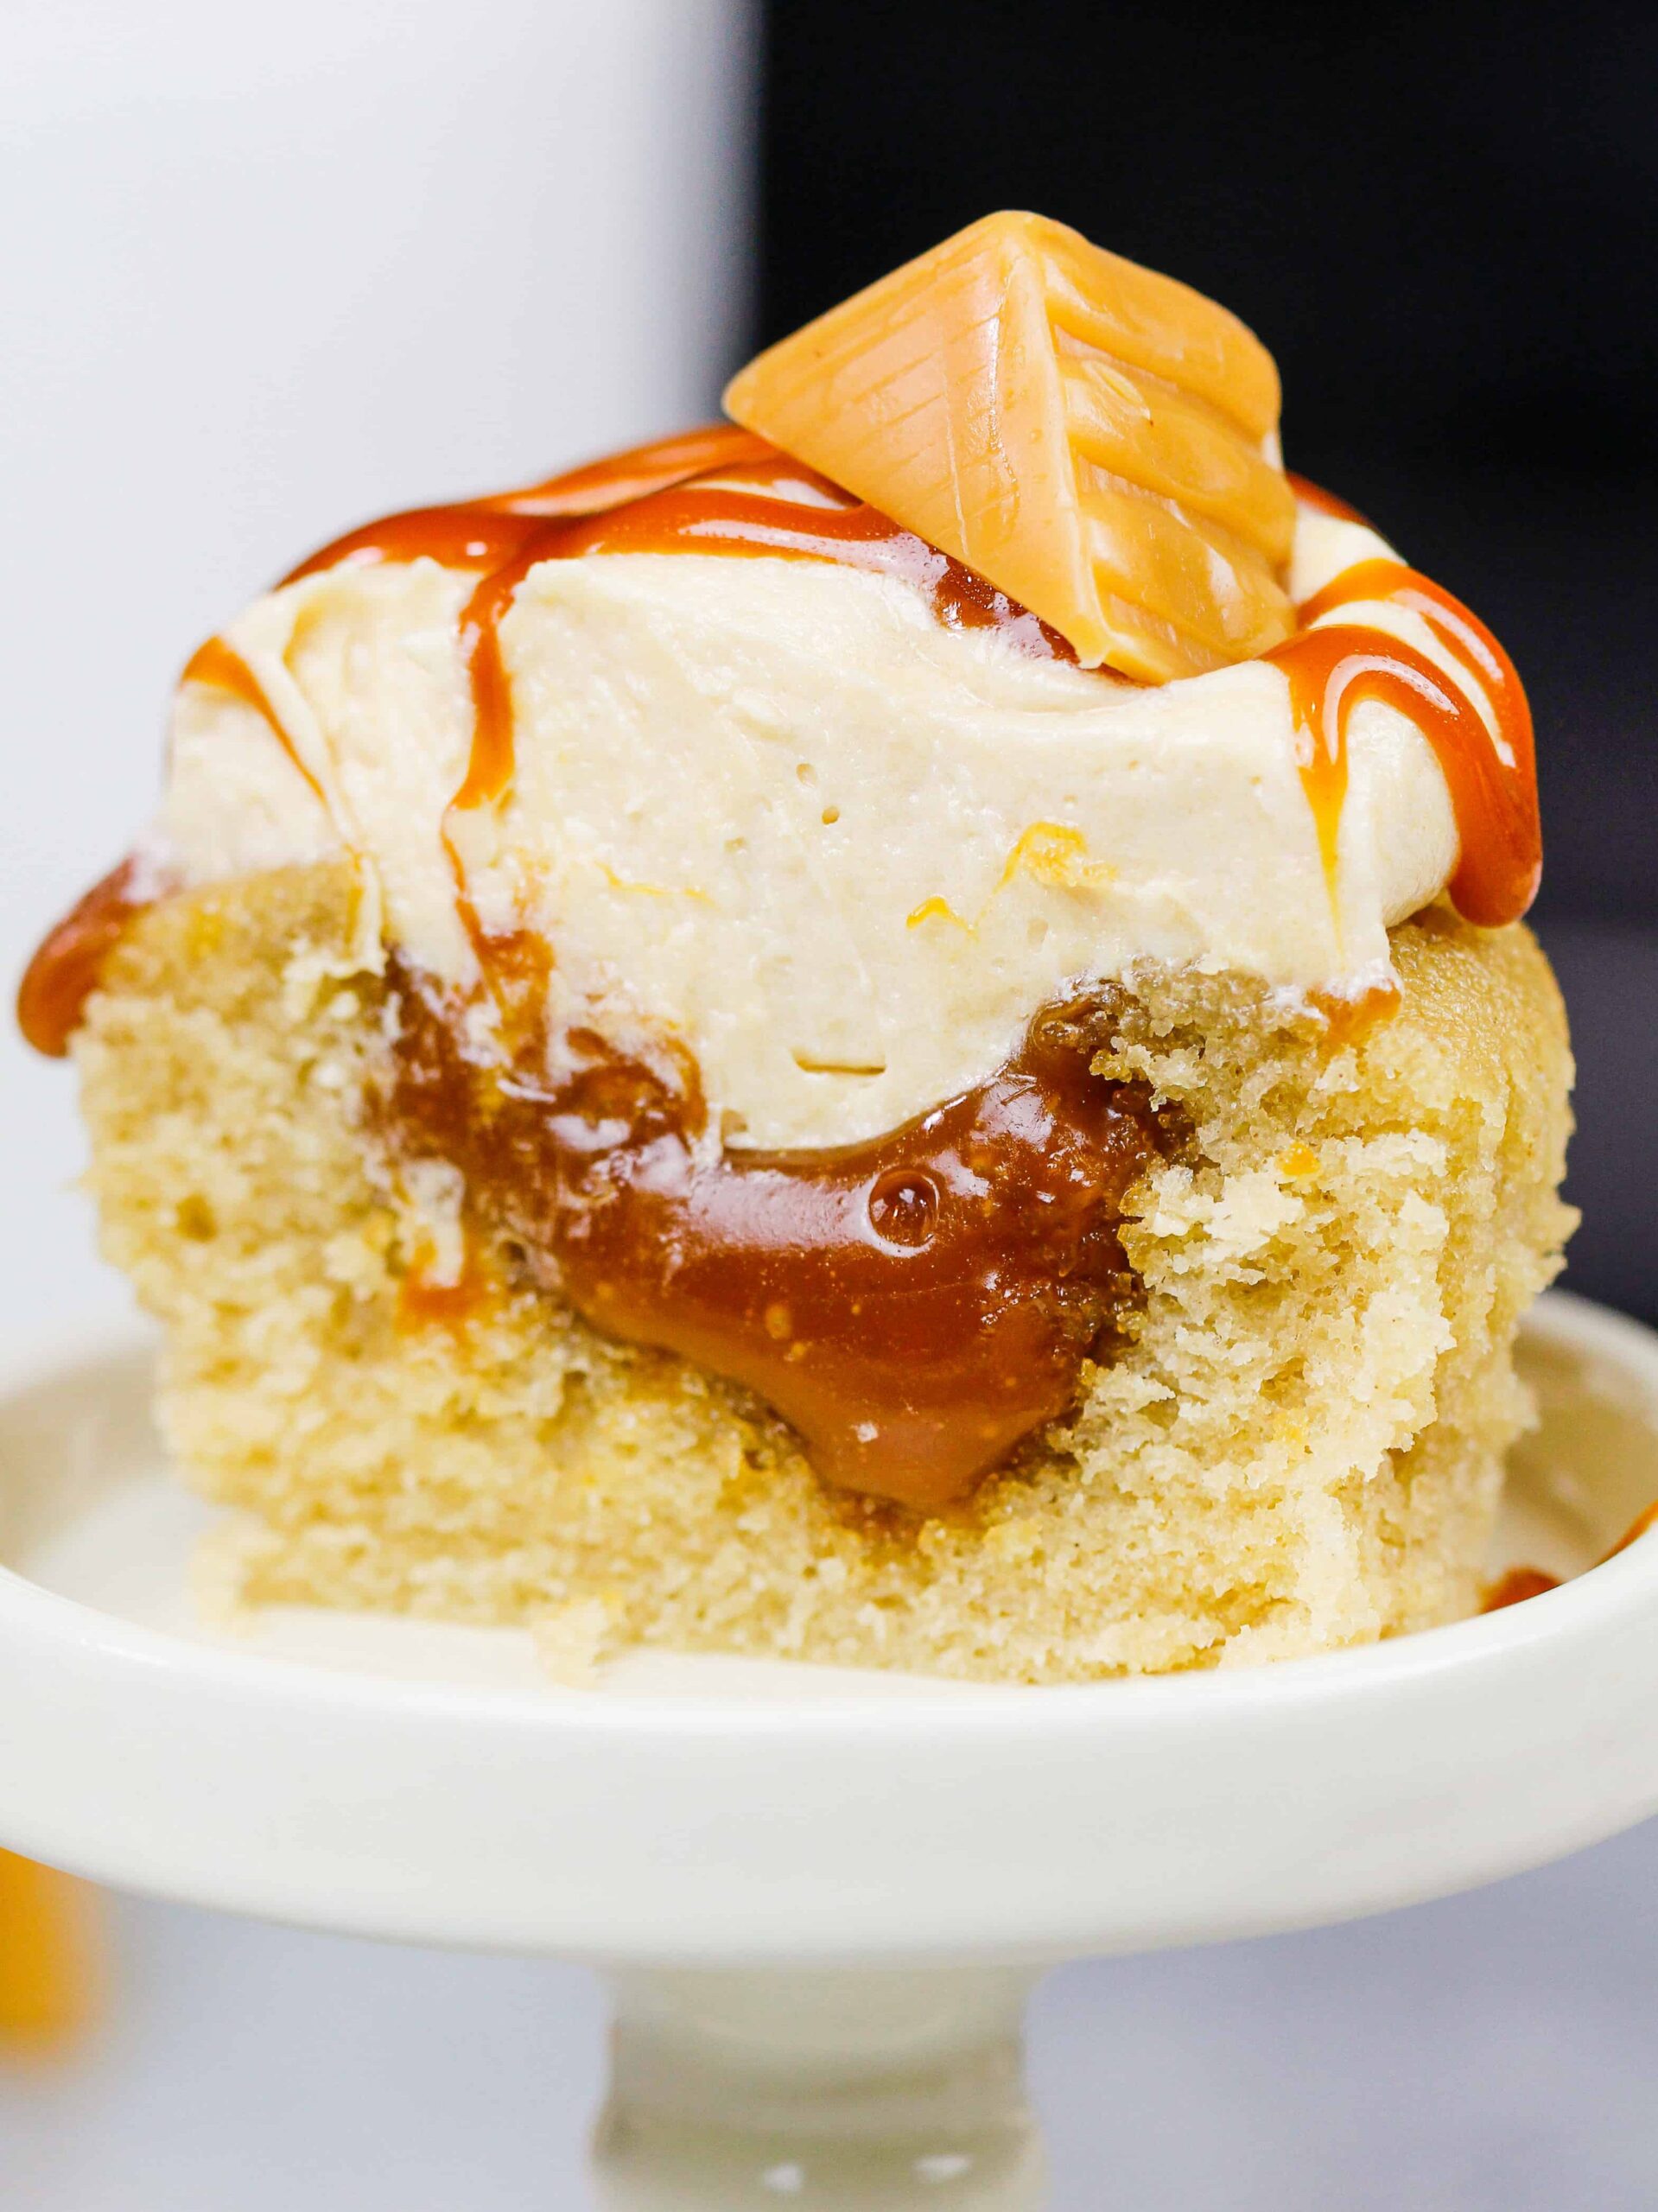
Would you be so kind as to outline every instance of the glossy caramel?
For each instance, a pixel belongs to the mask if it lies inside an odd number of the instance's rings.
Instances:
[[[1528,1600],[1560,1586],[1560,1579],[1542,1570],[1522,1566],[1509,1570],[1485,1590],[1480,1609],[1483,1613],[1491,1613]]]
[[[1286,471],[1286,481],[1299,504],[1334,518],[1352,522],[1367,528],[1375,528],[1365,515],[1345,500],[1322,486],[1293,471]]]
[[[535,1277],[610,1335],[677,1353],[755,1392],[796,1427],[819,1475],[838,1488],[927,1512],[959,1501],[1025,1437],[1073,1405],[1085,1359],[1107,1357],[1138,1287],[1118,1237],[1124,1193],[1177,1140],[1141,1090],[1089,1072],[1109,1033],[1106,1014],[1086,1002],[1049,1007],[1035,1019],[1019,1052],[986,1083],[878,1140],[831,1151],[770,1154],[726,1151],[709,1131],[694,1069],[670,1049],[652,1065],[619,1056],[592,1033],[564,1039],[556,1077],[510,965],[497,995],[521,1026],[517,1053],[490,1065],[461,1044],[463,1005],[422,977],[400,973],[397,1076],[378,1104],[382,1133],[403,1157],[436,1156],[462,1169],[474,1225],[511,1240]]]
[[[51,1058],[66,1057],[73,1034],[82,1020],[87,999],[98,987],[105,963],[135,914],[154,901],[156,893],[135,860],[128,859],[100,880],[52,931],[35,952],[22,976],[16,1001],[17,1023],[25,1039],[37,1051]]]
[[[1523,689],[1508,653],[1472,612],[1428,578],[1393,559],[1375,558],[1350,566],[1300,607],[1300,633],[1264,657],[1284,671],[1289,681],[1302,779],[1315,817],[1326,875],[1335,882],[1341,816],[1348,780],[1346,729],[1352,708],[1369,698],[1391,704],[1420,728],[1436,754],[1449,790],[1459,837],[1459,855],[1448,891],[1459,913],[1477,925],[1493,928],[1520,918],[1534,897],[1540,874],[1541,852],[1531,715]],[[1384,602],[1415,612],[1489,701],[1496,727],[1489,729],[1471,692],[1426,654],[1385,631],[1358,622],[1322,622],[1320,618],[1358,602]]]
[[[1617,1541],[1604,1555],[1605,1560],[1616,1557],[1658,1524],[1658,1500],[1642,1511]]]
[[[250,706],[261,715],[286,754],[314,795],[326,804],[321,786],[293,745],[264,689],[244,658],[221,637],[214,635],[200,646],[181,671],[181,683],[194,683],[223,691]]]
[[[1488,1613],[1534,1598],[1562,1586],[1560,1579],[1543,1570],[1521,1566],[1509,1570],[1485,1592],[1481,1611]],[[1616,1557],[1658,1525],[1658,1500],[1645,1509],[1595,1564],[1603,1565]]]
[[[654,442],[512,493],[393,514],[329,543],[284,578],[289,582],[339,566],[431,560],[480,576],[461,618],[461,643],[474,713],[467,774],[450,804],[461,810],[501,801],[512,789],[515,747],[511,684],[499,651],[499,626],[528,570],[541,561],[599,551],[689,552],[833,561],[898,577],[925,594],[939,620],[954,628],[997,628],[1021,650],[1040,658],[1072,658],[1064,639],[969,570],[740,428],[721,423]],[[30,963],[19,997],[23,1033],[44,1052],[61,1056],[105,957],[136,907],[130,866],[102,881],[50,934]],[[322,797],[257,676],[225,639],[211,638],[191,657],[180,680],[221,690],[258,711],[311,789]],[[475,940],[478,935],[456,863],[457,898]]]

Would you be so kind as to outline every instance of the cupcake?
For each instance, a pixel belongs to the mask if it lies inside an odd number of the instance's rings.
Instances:
[[[194,654],[177,689],[163,801],[130,858],[47,939],[22,988],[26,1033],[77,1060],[105,1247],[164,1328],[159,1413],[184,1478],[228,1507],[242,1597],[532,1626],[568,1667],[639,1644],[1032,1682],[1267,1660],[1397,1634],[1473,1610],[1507,1447],[1528,1418],[1511,1353],[1521,1314],[1560,1264],[1570,1058],[1559,994],[1522,921],[1540,865],[1530,721],[1513,664],[1481,622],[1340,503],[1283,471],[1273,360],[1224,308],[1029,213],[982,220],[759,357],[727,391],[731,418],[516,492],[391,516],[321,550]]]

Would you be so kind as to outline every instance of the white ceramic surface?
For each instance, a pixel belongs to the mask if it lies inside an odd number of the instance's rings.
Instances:
[[[88,1345],[14,1366],[1,1393],[0,1588],[0,1840],[116,1883],[268,1916],[397,1937],[551,1951],[621,1966],[1019,1962],[1252,1933],[1370,1910],[1494,1878],[1609,1834],[1658,1807],[1658,1541],[1647,1541],[1555,1593],[1508,1611],[1386,1645],[1271,1669],[1051,1690],[956,1687],[711,1662],[638,1662],[594,1692],[537,1681],[524,1637],[289,1613],[249,1636],[216,1635],[191,1621],[184,1580],[193,1517],[162,1483],[143,1411],[143,1351]],[[1527,1524],[1510,1546],[1557,1569],[1592,1558],[1658,1491],[1658,1339],[1622,1319],[1555,1297],[1529,1326],[1528,1358],[1553,1410],[1516,1470]]]

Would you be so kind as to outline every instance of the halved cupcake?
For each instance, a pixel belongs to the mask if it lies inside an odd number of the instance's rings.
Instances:
[[[993,216],[760,358],[727,396],[740,418],[512,494],[391,518],[321,552],[195,655],[180,683],[164,804],[137,856],[48,940],[23,987],[25,1027],[79,1061],[105,1246],[167,1327],[162,1416],[187,1478],[245,1513],[238,1560],[245,1596],[537,1624],[568,1658],[639,1642],[1039,1681],[1286,1656],[1422,1625],[1471,1609],[1506,1449],[1527,1414],[1510,1357],[1518,1317],[1559,1264],[1569,1055],[1557,992],[1520,919],[1539,868],[1529,719],[1509,661],[1477,621],[1348,512],[1282,473],[1272,361],[1224,310],[1032,216]]]

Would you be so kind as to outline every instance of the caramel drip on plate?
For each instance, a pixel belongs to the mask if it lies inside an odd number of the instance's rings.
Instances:
[[[1491,1612],[1527,1600],[1562,1586],[1560,1579],[1543,1570],[1522,1566],[1510,1569],[1486,1591],[1481,1608],[1482,1612]],[[1604,1565],[1658,1526],[1658,1500],[1639,1513],[1634,1522],[1594,1564]]]
[[[1509,1570],[1485,1591],[1480,1608],[1481,1613],[1491,1613],[1522,1603],[1560,1586],[1560,1579],[1545,1571],[1523,1566]]]
[[[1604,1555],[1605,1560],[1617,1556],[1658,1525],[1658,1500],[1642,1511],[1629,1527]]]
[[[1334,883],[1341,816],[1348,780],[1346,730],[1351,709],[1366,698],[1394,707],[1419,728],[1432,747],[1447,783],[1460,839],[1458,860],[1448,889],[1458,912],[1476,925],[1494,928],[1520,918],[1535,894],[1542,865],[1531,715],[1517,673],[1502,645],[1471,611],[1428,578],[1394,560],[1379,558],[1354,564],[1302,606],[1300,634],[1265,656],[1289,678],[1303,783],[1314,814],[1326,875]],[[1413,645],[1363,623],[1324,623],[1321,618],[1350,604],[1381,601],[1415,612],[1471,681],[1470,690]],[[1489,728],[1475,702],[1483,691],[1496,727]]]
[[[1035,1018],[1018,1053],[985,1083],[879,1139],[829,1151],[726,1151],[710,1134],[693,1066],[670,1049],[653,1065],[621,1055],[592,1032],[572,1033],[556,1058],[567,1071],[549,1077],[544,1038],[524,1035],[516,1057],[486,1066],[462,1043],[465,1002],[422,977],[395,970],[402,1010],[394,1081],[378,1108],[384,1135],[403,1156],[436,1155],[461,1168],[479,1225],[518,1246],[532,1276],[613,1337],[677,1353],[756,1392],[798,1430],[818,1474],[839,1488],[927,1512],[958,1501],[1023,1438],[1074,1404],[1085,1359],[1107,1357],[1139,1288],[1118,1237],[1125,1192],[1176,1140],[1141,1087],[1095,1076],[1089,1065],[1109,1038],[1106,1015],[1086,1001],[1051,1007]]]
[[[147,885],[138,862],[130,857],[97,883],[54,929],[35,952],[22,976],[16,1003],[17,1023],[28,1044],[48,1058],[67,1057],[71,1039],[82,1020],[87,999],[98,987],[105,962],[135,915],[154,902],[159,892]]]

